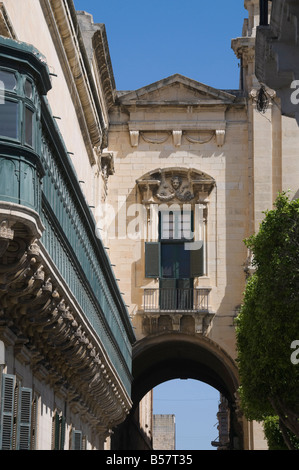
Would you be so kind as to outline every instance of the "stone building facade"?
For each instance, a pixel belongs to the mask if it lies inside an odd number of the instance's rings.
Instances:
[[[232,40],[232,47],[240,63],[240,88],[236,90],[219,90],[177,74],[134,91],[119,92],[110,113],[108,151],[113,153],[116,178],[112,178],[109,188],[106,213],[100,223],[106,226],[111,255],[136,330],[137,342],[133,349],[133,403],[163,378],[187,377],[206,381],[217,388],[229,402],[230,441],[228,448],[264,449],[263,433],[257,423],[245,423],[238,408],[237,389],[238,378],[235,361],[236,353],[234,320],[239,310],[247,278],[251,270],[251,259],[243,240],[257,231],[267,209],[271,209],[279,191],[290,190],[290,197],[298,197],[298,166],[297,149],[299,136],[296,122],[282,115],[279,100],[273,90],[267,89],[267,100],[260,106],[261,85],[255,76],[255,48],[256,32],[260,19],[259,0],[245,0],[244,5],[249,14],[243,25],[242,35]]]
[[[176,430],[175,415],[169,415],[153,414],[153,450],[163,450],[170,451],[176,449]]]
[[[35,448],[139,449],[151,447],[153,442],[152,389],[164,380],[181,377],[202,380],[217,388],[227,402],[229,429],[229,449],[261,449],[265,446],[259,425],[244,420],[238,405],[238,381],[234,321],[239,309],[251,262],[243,241],[258,229],[265,210],[272,208],[278,192],[289,189],[292,197],[297,197],[299,162],[297,156],[299,137],[296,122],[282,115],[279,100],[270,88],[261,110],[260,95],[261,86],[255,75],[255,49],[256,29],[259,23],[259,0],[244,0],[248,14],[240,37],[232,40],[232,47],[240,63],[240,89],[220,91],[178,73],[137,90],[116,91],[104,24],[95,24],[90,13],[74,11],[73,0],[4,0],[0,3],[0,41],[2,94],[7,110],[1,114],[1,158],[4,162],[0,176],[1,251],[0,336],[2,391],[11,389],[29,402],[35,425],[30,428],[30,447]],[[6,441],[10,447],[12,435],[20,436],[20,431],[9,428]],[[18,172],[26,177],[20,187]]]
[[[0,346],[1,353],[0,372],[0,449],[58,450],[63,449],[87,450],[108,448],[111,431],[125,419],[131,409],[132,347],[135,337],[125,304],[103,243],[98,235],[92,206],[105,195],[107,176],[110,172],[110,163],[102,151],[107,144],[108,110],[113,87],[109,56],[102,58],[102,51],[106,50],[105,31],[99,29],[95,59],[91,63],[81,38],[73,2],[61,1],[9,0],[0,3],[0,82],[1,86],[0,125]]]

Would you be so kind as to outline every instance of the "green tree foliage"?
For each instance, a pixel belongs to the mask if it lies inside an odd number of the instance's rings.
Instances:
[[[248,280],[240,313],[237,319],[237,338],[238,360],[241,386],[240,391],[241,404],[246,417],[250,420],[262,421],[268,416],[278,415],[281,428],[288,429],[299,438],[299,364],[294,364],[291,359],[293,341],[299,340],[299,200],[290,201],[284,193],[277,198],[274,210],[267,211],[258,233],[245,241],[252,253],[255,272]]]
[[[289,447],[286,444],[282,433],[279,424],[279,419],[276,415],[272,417],[267,417],[265,420],[263,425],[266,439],[268,444],[269,450],[288,450]],[[289,431],[287,431],[289,442],[291,443],[293,450],[299,450],[299,440],[295,438],[293,434]]]

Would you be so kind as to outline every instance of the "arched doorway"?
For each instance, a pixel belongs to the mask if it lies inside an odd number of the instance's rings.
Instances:
[[[173,379],[193,379],[204,382],[218,390],[228,401],[231,415],[230,420],[230,449],[241,448],[243,440],[242,427],[238,421],[236,414],[236,393],[238,386],[237,368],[232,359],[217,345],[209,339],[203,336],[197,336],[173,332],[168,332],[146,337],[137,342],[133,348],[133,381],[132,392],[133,408],[127,420],[116,430],[112,439],[112,450],[135,450],[144,449],[136,431],[138,419],[138,405],[140,401],[148,392],[161,383]]]

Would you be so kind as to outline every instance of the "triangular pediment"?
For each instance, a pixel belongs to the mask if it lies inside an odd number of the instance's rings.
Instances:
[[[183,104],[201,104],[215,102],[231,103],[235,101],[236,96],[231,93],[211,87],[201,83],[178,74],[176,74],[167,78],[146,86],[134,91],[124,92],[119,93],[118,99],[122,104],[147,103],[168,104],[172,103]]]

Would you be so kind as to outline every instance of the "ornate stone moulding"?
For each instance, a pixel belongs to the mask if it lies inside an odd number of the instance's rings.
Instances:
[[[60,392],[64,389],[70,407],[76,412],[80,409],[94,426],[103,428],[107,436],[111,429],[124,421],[131,407],[131,400],[121,383],[111,361],[101,344],[74,298],[57,274],[37,236],[42,228],[36,221],[37,229],[29,216],[29,210],[25,208],[24,224],[21,218],[17,220],[12,212],[0,213],[0,338],[7,346],[13,346],[16,357],[25,364],[29,365],[34,375]]]
[[[174,147],[179,147],[182,145],[184,137],[189,143],[196,144],[204,144],[208,143],[214,139],[218,147],[222,147],[224,145],[226,132],[225,125],[223,122],[217,123],[212,122],[209,126],[208,122],[197,126],[193,124],[181,124],[180,129],[173,129],[173,124],[168,125],[156,123],[151,130],[151,126],[144,126],[136,124],[129,124],[129,130],[131,146],[134,147],[138,147],[141,137],[146,143],[157,144],[164,144],[171,136]],[[135,128],[139,126],[139,130]]]
[[[136,181],[139,190],[144,204],[157,203],[173,203],[171,202],[196,204],[197,203],[206,203],[208,196],[215,185],[215,180],[206,174],[195,169],[175,168],[167,168],[165,169],[158,169],[148,173],[143,177]]]
[[[206,313],[190,313],[186,314],[172,313],[166,313],[160,312],[158,313],[150,313],[142,314],[142,324],[143,332],[148,335],[155,334],[166,331],[170,332],[187,333],[191,335],[197,335],[199,334],[205,336],[208,334],[209,328],[214,317],[214,312]]]

